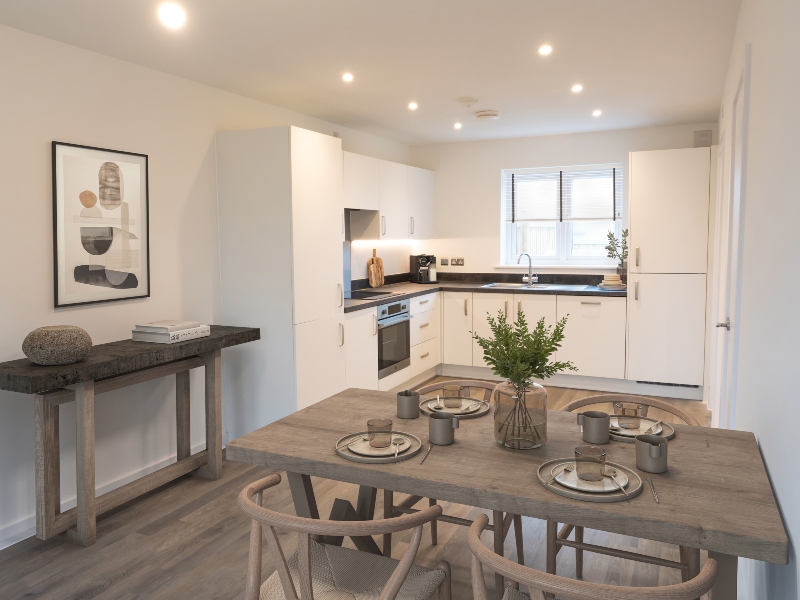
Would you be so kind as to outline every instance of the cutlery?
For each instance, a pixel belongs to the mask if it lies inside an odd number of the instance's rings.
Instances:
[[[659,500],[651,478],[648,475],[646,478],[651,488],[654,498],[657,503],[659,503]]]
[[[430,453],[432,449],[432,445],[429,445],[429,447],[425,454],[423,458],[420,462],[420,464],[424,463]]]
[[[336,447],[336,450],[344,448],[356,442],[361,441],[368,441],[368,438],[364,437],[365,438],[357,439],[352,439],[343,443],[340,445]]]
[[[402,444],[404,440],[403,438],[394,438],[392,441],[392,445],[396,446],[395,447],[395,458],[397,458],[399,453],[399,448]]]
[[[443,408],[442,402],[441,399],[439,395],[437,395],[437,405],[440,409]]]
[[[550,485],[559,475],[573,471],[575,469],[575,465],[572,463],[567,463],[562,470],[555,474],[551,478],[546,485]]]
[[[652,434],[657,430],[658,426],[662,424],[662,420],[660,420],[657,422],[645,431],[645,434]]]
[[[626,499],[630,500],[629,499],[628,495],[624,488],[616,478],[617,473],[616,469],[610,468],[606,468],[604,474],[612,479],[619,488],[621,492],[625,495]]]

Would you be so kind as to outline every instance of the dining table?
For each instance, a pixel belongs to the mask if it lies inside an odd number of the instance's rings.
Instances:
[[[407,494],[410,499],[424,497],[491,510],[495,525],[508,521],[508,515],[518,515],[704,550],[718,562],[719,570],[713,593],[714,600],[737,600],[737,557],[787,565],[790,543],[755,436],[749,432],[674,424],[675,437],[668,442],[668,471],[657,475],[637,470],[634,444],[614,440],[604,446],[608,461],[630,468],[644,480],[650,476],[659,498],[657,503],[648,483],[642,493],[626,501],[607,503],[588,502],[559,495],[545,488],[536,476],[540,465],[551,460],[574,457],[575,447],[585,444],[574,413],[548,411],[546,444],[534,450],[513,450],[496,443],[491,413],[484,417],[460,420],[453,445],[435,446],[423,463],[423,452],[407,460],[385,464],[366,464],[345,459],[335,451],[337,441],[348,434],[365,430],[369,418],[392,418],[394,430],[416,435],[428,451],[428,418],[401,419],[396,416],[396,393],[350,388],[227,443],[226,458],[286,472],[297,516],[320,518],[311,476],[359,485],[358,506],[335,504],[331,519],[373,519],[377,489]],[[381,552],[371,539],[357,542],[358,549]],[[501,553],[504,535],[495,534],[495,551]],[[502,595],[503,578],[496,576],[498,598]]]

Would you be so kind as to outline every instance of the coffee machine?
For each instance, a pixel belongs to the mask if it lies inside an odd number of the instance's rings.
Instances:
[[[432,255],[410,255],[410,281],[413,283],[434,283],[437,281],[436,272],[436,257]]]

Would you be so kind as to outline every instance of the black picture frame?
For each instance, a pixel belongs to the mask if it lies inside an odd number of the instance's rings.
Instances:
[[[53,141],[51,145],[53,206],[53,239],[54,307],[59,308],[146,298],[151,297],[150,258],[149,201],[149,156],[144,154],[63,142]],[[113,156],[138,158],[143,171],[140,177],[139,201],[141,205],[139,212],[143,218],[138,232],[143,233],[144,240],[139,236],[141,246],[139,266],[141,278],[134,276],[137,281],[136,291],[140,289],[142,293],[123,292],[115,298],[113,292],[103,291],[116,288],[112,285],[88,285],[75,301],[65,301],[64,285],[67,274],[65,266],[64,243],[67,234],[63,229],[59,232],[59,227],[64,225],[63,215],[64,211],[63,205],[68,200],[64,197],[64,173],[59,171],[59,160],[60,152],[69,152],[86,151],[90,153],[109,154],[107,162],[113,162]],[[131,289],[127,283],[131,274],[129,273],[119,290]],[[85,299],[92,293],[94,287],[98,287],[96,299]],[[105,226],[103,229],[120,229]],[[82,231],[77,234],[82,237]],[[62,210],[58,211],[61,204]]]

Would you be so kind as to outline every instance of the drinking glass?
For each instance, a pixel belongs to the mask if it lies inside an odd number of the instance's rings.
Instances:
[[[444,406],[448,408],[460,408],[462,403],[461,393],[462,389],[461,386],[455,385],[444,385],[443,390],[444,397],[443,400]]]
[[[576,472],[579,478],[586,481],[602,481],[604,477],[604,469],[606,457],[606,452],[602,449],[595,446],[580,446],[575,448]]]
[[[386,448],[390,446],[392,439],[392,428],[393,422],[389,419],[372,419],[367,422],[368,428],[368,435],[369,445],[375,448]]]
[[[638,408],[634,407],[623,407],[621,406],[616,409],[617,415],[618,426],[623,429],[638,429],[640,426],[640,418]]]

